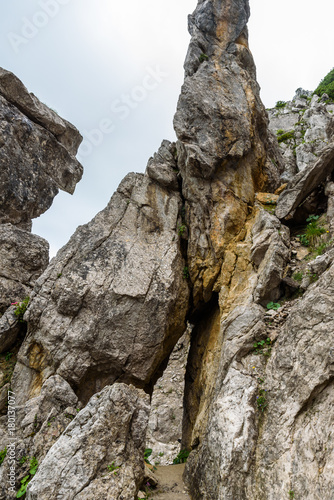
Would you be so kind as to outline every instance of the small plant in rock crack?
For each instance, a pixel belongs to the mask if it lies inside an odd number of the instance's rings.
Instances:
[[[321,243],[314,248],[315,254],[318,256],[323,254],[327,248],[333,244],[334,240],[333,239],[329,239],[331,240]]]
[[[29,473],[19,482],[21,482],[21,486],[17,493],[16,498],[20,498],[25,495],[27,488],[28,484],[36,473],[38,468],[38,461],[35,457],[31,457],[29,466],[30,464]]]
[[[189,279],[189,271],[187,266],[186,265],[183,269],[183,279]]]
[[[276,108],[278,109],[283,108],[287,105],[287,102],[283,101],[277,101],[275,107]]]
[[[144,460],[147,464],[151,465],[150,460],[149,462],[149,458],[151,455],[153,450],[149,448],[147,448],[146,450],[145,448],[144,456]]]
[[[295,281],[301,282],[303,278],[303,273],[300,271],[295,273],[294,272],[293,276],[292,276]]]
[[[278,303],[272,302],[269,302],[266,306],[267,309],[270,310],[277,310],[282,306]]]
[[[209,59],[208,55],[204,54],[206,53],[201,53],[200,57],[199,55],[199,60],[201,63]]]
[[[72,420],[75,418],[74,415],[73,415],[69,413],[65,413],[64,416],[69,419]]]
[[[4,449],[0,451],[0,465],[2,464],[7,454],[7,448],[5,447]]]
[[[253,345],[254,349],[254,352],[256,355],[261,354],[269,357],[271,354],[271,349],[272,342],[270,338],[269,337],[265,340],[262,340],[254,343]]]
[[[295,498],[295,494],[293,490],[289,490],[289,499],[291,500]]]
[[[188,227],[184,224],[183,224],[179,226],[178,227],[178,233],[181,237],[184,234],[187,228]]]
[[[295,138],[295,132],[293,131],[289,131],[291,132],[287,132],[277,137],[278,143],[286,142]]]
[[[186,462],[190,453],[190,451],[189,451],[185,449],[181,450],[173,461],[173,465],[181,464]]]
[[[297,236],[300,242],[304,246],[310,246],[314,247],[317,242],[322,234],[326,233],[326,229],[323,226],[319,221],[320,215],[311,215],[306,219],[307,225],[304,234],[298,235]]]
[[[53,421],[57,418],[54,416],[55,417],[51,417],[47,424],[49,427],[51,426],[52,422]]]
[[[316,273],[312,273],[309,269],[306,274],[309,279],[310,279],[311,283],[313,283],[317,281],[318,279],[318,275]]]
[[[314,215],[310,215],[306,220],[307,224],[305,234],[310,243],[310,245],[314,246],[317,240],[317,238],[326,232],[325,228],[318,222],[319,216]]]
[[[115,462],[112,462],[112,464],[107,466],[109,472],[113,472],[114,475],[117,475],[118,473],[118,469],[120,469],[120,466],[115,466]]]
[[[267,393],[266,389],[260,388],[258,392],[258,395],[256,401],[258,410],[262,412],[262,414],[265,410],[268,404],[267,401]]]
[[[152,491],[154,488],[150,483],[148,480],[141,488],[141,490],[144,490],[145,497],[139,496],[138,495],[138,500],[147,500],[152,497]],[[142,491],[141,493],[143,493]]]
[[[28,297],[26,297],[22,302],[18,303],[14,303],[11,305],[16,305],[16,310],[15,308],[14,314],[18,317],[18,321],[20,322],[24,322],[23,319],[24,314],[26,311],[30,298]]]
[[[306,235],[304,234],[300,234],[302,235],[297,235],[297,237],[299,240],[302,246],[309,246],[310,242]]]

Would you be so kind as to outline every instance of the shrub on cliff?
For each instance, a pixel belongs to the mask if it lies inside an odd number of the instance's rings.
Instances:
[[[316,94],[321,97],[324,93],[328,94],[329,97],[334,100],[334,67],[324,78],[320,83],[314,92]]]

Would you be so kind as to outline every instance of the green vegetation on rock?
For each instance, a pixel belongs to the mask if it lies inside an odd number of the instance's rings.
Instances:
[[[294,131],[290,131],[290,132],[283,133],[283,134],[278,136],[277,141],[278,139],[278,143],[285,142],[287,141],[295,138],[295,133]]]
[[[190,451],[184,449],[180,451],[177,456],[173,461],[173,465],[181,464],[186,462],[188,457],[190,453]]]
[[[7,448],[4,448],[4,449],[0,451],[0,465],[2,464],[7,454]]]
[[[285,101],[277,101],[275,107],[276,108],[278,109],[283,108],[287,105],[287,102]]]
[[[21,486],[17,493],[16,498],[20,498],[26,494],[26,492],[28,484],[36,473],[38,468],[38,460],[34,457],[33,456],[30,460],[30,464],[29,471],[25,477],[19,482],[21,482]]]
[[[315,90],[314,93],[321,97],[324,93],[328,95],[330,98],[334,100],[334,67],[323,79]]]

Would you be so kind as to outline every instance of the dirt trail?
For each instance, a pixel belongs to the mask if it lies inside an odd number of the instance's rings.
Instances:
[[[176,465],[164,466],[158,467],[154,474],[158,480],[158,486],[156,492],[152,492],[152,500],[190,500],[190,496],[187,494],[185,486],[183,482],[182,476],[185,468],[185,464]]]

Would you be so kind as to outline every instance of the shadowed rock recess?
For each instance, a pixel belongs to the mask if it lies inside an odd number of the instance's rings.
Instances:
[[[144,470],[144,444],[163,448],[153,450],[152,456],[168,465],[180,439],[180,449],[190,452],[183,477],[188,491],[179,491],[193,500],[273,500],[288,498],[315,500],[334,498],[334,413],[334,352],[333,347],[334,311],[334,126],[331,104],[300,89],[285,111],[269,110],[270,119],[260,99],[255,67],[248,45],[247,23],[250,14],[248,0],[199,0],[196,11],[188,17],[191,40],[185,63],[185,77],[174,120],[177,142],[165,141],[149,161],[145,174],[130,173],[125,177],[107,205],[91,222],[78,228],[70,240],[47,266],[47,243],[28,232],[31,219],[48,208],[59,187],[72,192],[83,171],[74,157],[81,138],[75,129],[40,103],[10,72],[0,71],[0,150],[2,194],[0,198],[1,234],[0,302],[3,314],[0,324],[0,415],[0,500],[13,498],[26,488],[26,499],[134,500],[159,496],[159,480]],[[11,437],[6,404],[8,389],[15,394],[15,458],[10,450]],[[30,302],[21,324],[10,299],[21,301],[29,291]],[[298,140],[293,145],[275,137],[285,128]],[[29,249],[18,247],[24,233]],[[9,472],[15,468],[14,485],[10,483]],[[316,140],[316,158],[309,156]],[[155,407],[149,421],[150,400]],[[147,490],[147,481],[158,488]]]

